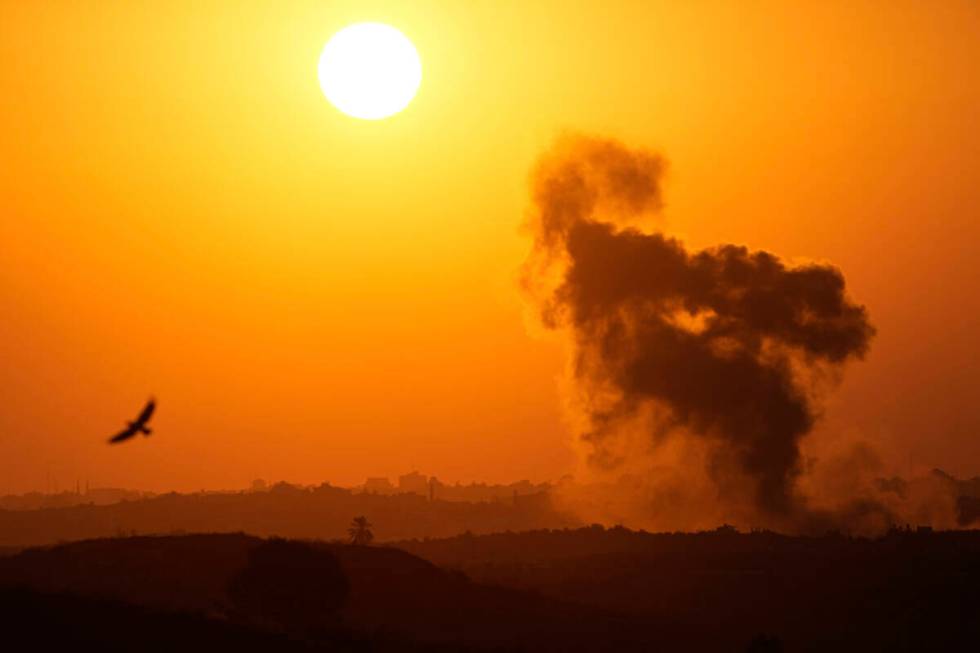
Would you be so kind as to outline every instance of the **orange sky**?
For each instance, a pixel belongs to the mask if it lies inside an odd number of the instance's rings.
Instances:
[[[529,335],[516,279],[529,243],[520,231],[529,165],[560,130],[574,128],[661,150],[670,162],[663,227],[697,248],[732,241],[795,259],[824,259],[842,267],[852,296],[867,305],[878,333],[867,361],[853,366],[828,404],[821,437],[860,436],[877,443],[902,473],[938,465],[960,475],[980,474],[979,258],[974,254],[980,234],[980,6],[973,2],[330,2],[0,0],[0,493],[43,489],[47,478],[159,490],[242,486],[255,477],[344,484],[418,468],[447,480],[555,479],[574,465],[557,385],[564,359],[558,342]],[[413,40],[423,60],[420,94],[405,112],[383,122],[363,122],[341,115],[323,99],[315,71],[325,39],[342,26],[362,19],[389,22]],[[153,439],[110,448],[103,442],[154,392],[160,401]]]

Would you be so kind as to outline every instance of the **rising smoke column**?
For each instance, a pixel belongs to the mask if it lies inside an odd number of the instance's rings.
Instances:
[[[546,327],[568,334],[572,345],[571,378],[585,422],[579,436],[589,446],[593,464],[615,469],[629,453],[620,443],[641,424],[642,436],[654,443],[668,435],[697,439],[711,449],[706,471],[719,486],[733,473],[747,482],[744,500],[773,523],[803,508],[794,486],[801,469],[800,440],[815,425],[814,378],[837,371],[848,359],[864,357],[874,332],[864,308],[847,299],[843,274],[833,266],[818,264],[790,267],[771,254],[729,244],[693,253],[676,239],[630,226],[662,208],[661,185],[665,163],[659,155],[606,140],[567,135],[539,161],[532,178],[533,205],[529,221],[534,246],[524,268],[524,283]]]

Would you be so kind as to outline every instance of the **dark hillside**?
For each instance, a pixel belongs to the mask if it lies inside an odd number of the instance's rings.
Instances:
[[[22,589],[0,589],[0,611],[3,615],[5,641],[19,643],[22,648],[9,650],[55,651],[62,650],[95,650],[112,653],[127,651],[161,652],[178,650],[192,652],[234,651],[241,653],[276,651],[287,653],[316,650],[312,645],[293,639],[282,633],[266,632],[238,624],[212,619],[196,614],[159,611],[119,601],[68,595],[43,594]],[[347,642],[335,642],[332,650],[360,651],[368,648],[349,638]]]
[[[402,547],[445,567],[459,569],[477,581],[538,592],[553,598],[674,624],[683,632],[713,633],[712,640],[738,642],[755,633],[775,633],[790,650],[934,650],[939,644],[951,646],[980,637],[980,531],[933,532],[900,530],[878,539],[852,538],[837,535],[815,538],[783,536],[765,532],[742,534],[728,528],[697,534],[659,534],[595,527],[576,530],[511,533],[398,543]]]
[[[621,650],[648,648],[654,635],[642,621],[513,589],[484,586],[398,549],[313,543],[314,549],[337,560],[349,583],[349,594],[336,622],[375,640],[415,641],[435,644],[514,650],[595,650],[609,644]],[[265,541],[242,534],[221,534],[98,540],[30,550],[0,560],[0,586],[28,588],[33,591],[80,596],[107,601],[121,601],[149,609],[209,615],[218,618],[238,618],[227,588],[248,562],[251,552]],[[277,581],[269,591],[282,591]]]

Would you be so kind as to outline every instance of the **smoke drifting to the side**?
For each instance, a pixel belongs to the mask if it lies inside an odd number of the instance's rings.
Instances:
[[[693,253],[676,239],[634,226],[661,208],[665,160],[653,152],[630,149],[612,140],[566,136],[540,160],[532,176],[533,205],[529,220],[534,246],[525,266],[523,281],[546,327],[568,334],[571,346],[570,397],[592,468],[627,473],[625,484],[643,488],[645,505],[669,517],[671,505],[700,505],[712,519],[798,530],[816,519],[798,485],[804,467],[800,442],[815,424],[821,380],[832,379],[846,362],[864,357],[874,333],[865,308],[846,296],[844,277],[836,267],[820,264],[789,266],[772,254],[729,244]],[[670,518],[660,526],[691,527],[697,521]],[[664,500],[664,491],[682,497],[674,503]]]

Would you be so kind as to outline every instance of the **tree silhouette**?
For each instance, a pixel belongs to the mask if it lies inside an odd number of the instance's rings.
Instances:
[[[368,545],[373,539],[372,525],[365,516],[358,516],[352,520],[351,525],[348,529],[348,533],[350,537],[350,543],[356,545]]]
[[[779,638],[762,633],[758,635],[749,643],[747,648],[745,649],[746,653],[782,653],[783,649],[783,645]]]
[[[343,606],[349,593],[349,582],[339,563],[330,552],[316,549],[304,543],[273,539],[249,550],[247,565],[230,581],[227,592],[238,614],[250,618],[296,628],[315,628],[329,621]]]

